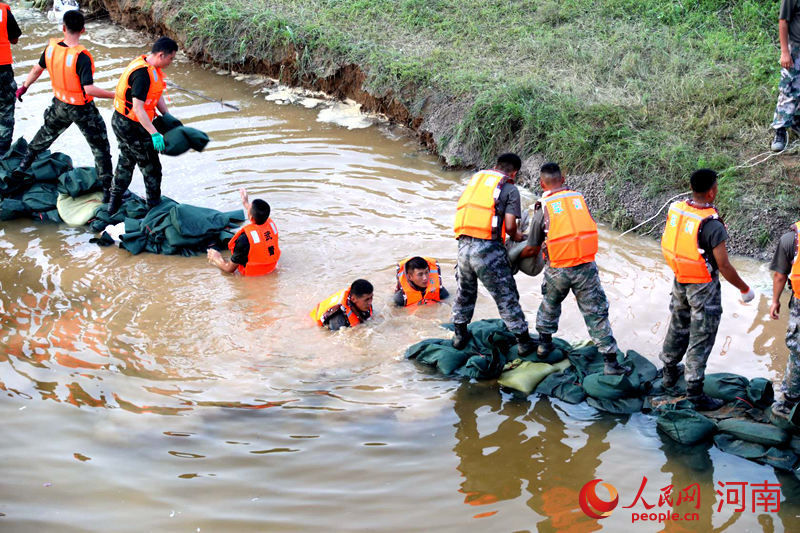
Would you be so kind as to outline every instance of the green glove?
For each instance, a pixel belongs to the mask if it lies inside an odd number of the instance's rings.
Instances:
[[[157,152],[163,152],[165,149],[165,143],[163,135],[160,133],[155,133],[151,135],[152,142],[154,147]]]

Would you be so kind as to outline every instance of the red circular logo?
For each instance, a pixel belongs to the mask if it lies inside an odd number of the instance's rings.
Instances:
[[[580,491],[579,496],[579,504],[584,513],[588,516],[595,519],[600,519],[608,517],[617,505],[619,500],[617,491],[615,487],[608,483],[601,483],[602,479],[595,479],[585,484]],[[596,492],[596,487],[600,483],[608,492],[610,497],[610,501],[606,501],[599,498]]]

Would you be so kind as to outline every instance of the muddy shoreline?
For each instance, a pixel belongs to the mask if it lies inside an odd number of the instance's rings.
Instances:
[[[474,101],[470,95],[457,97],[440,92],[429,86],[407,86],[398,92],[389,90],[377,95],[366,87],[367,73],[360,65],[339,63],[336,53],[316,51],[310,59],[303,48],[292,45],[271,47],[269,53],[256,56],[244,52],[240,61],[224,59],[208,40],[187,38],[186,31],[171,22],[178,7],[183,5],[181,1],[127,0],[89,0],[83,3],[83,9],[97,17],[107,16],[117,24],[153,35],[166,35],[176,40],[188,57],[197,62],[245,74],[256,74],[278,79],[282,84],[323,92],[337,99],[351,99],[359,103],[364,111],[383,114],[392,122],[406,126],[426,149],[440,157],[446,167],[469,169],[483,165],[481,155],[476,149],[449,142],[455,128],[461,123]],[[614,187],[606,182],[612,172],[573,174],[566,168],[570,185],[583,192],[596,217],[618,229],[625,229],[647,220],[657,212],[668,199],[681,191],[670,190],[648,197],[634,187]],[[738,223],[729,243],[729,252],[765,259],[771,255],[772,244],[792,221],[782,219],[771,225],[771,242],[765,244],[753,226],[735,220],[738,215],[730,212],[728,221]],[[540,193],[536,179],[537,169],[545,159],[542,154],[523,154],[522,182]],[[661,221],[658,217],[638,230],[656,235]]]

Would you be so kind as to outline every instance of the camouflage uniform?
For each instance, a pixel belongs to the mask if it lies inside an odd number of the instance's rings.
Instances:
[[[142,173],[146,191],[148,205],[152,207],[159,204],[161,195],[160,188],[162,176],[162,169],[158,154],[153,146],[150,134],[137,122],[129,119],[115,111],[112,118],[112,128],[118,140],[120,152],[111,190],[112,195],[121,198],[123,193],[127,190],[131,182],[134,168],[138,165]]]
[[[542,299],[536,320],[536,328],[539,333],[552,335],[556,333],[561,312],[561,304],[572,289],[592,340],[603,354],[616,353],[617,347],[608,318],[609,306],[605,293],[601,285],[597,265],[594,261],[571,267],[555,268],[547,264],[542,285]]]
[[[688,383],[703,380],[707,360],[714,344],[722,313],[721,298],[721,285],[716,272],[708,283],[681,283],[674,281],[670,305],[671,317],[667,335],[664,341],[660,358],[665,365],[677,365],[685,357],[685,378]]]
[[[786,344],[790,353],[784,377],[781,386],[781,392],[784,398],[790,398],[793,400],[800,398],[800,301],[793,294],[789,305],[790,313],[786,337]]]
[[[10,71],[0,72],[0,156],[4,155],[9,149],[12,142],[14,123],[15,99],[15,94],[17,87],[14,78],[13,72]]]
[[[499,240],[487,240],[462,235],[458,242],[458,262],[456,276],[458,291],[453,307],[452,318],[454,323],[469,323],[473,317],[478,291],[478,280],[480,280],[495,300],[501,317],[510,331],[517,335],[528,333],[528,325],[519,302],[519,295],[509,262],[506,249]]]
[[[779,86],[779,94],[773,121],[772,126],[775,130],[782,127],[787,128],[792,127],[795,115],[800,99],[800,44],[790,43],[790,52],[793,64],[792,68],[788,69],[782,68]]]
[[[53,103],[44,111],[44,123],[28,146],[26,158],[31,161],[40,153],[49,148],[56,139],[72,124],[76,124],[88,143],[94,156],[97,173],[106,191],[110,188],[112,177],[112,163],[106,125],[93,101],[83,105],[71,105],[53,97]]]

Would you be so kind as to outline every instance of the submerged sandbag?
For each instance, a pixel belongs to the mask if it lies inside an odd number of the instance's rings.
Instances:
[[[693,445],[710,439],[717,430],[716,424],[712,420],[693,410],[689,409],[664,409],[659,411],[656,423],[658,429],[662,431],[675,441],[682,444],[689,445]]]
[[[714,442],[717,447],[724,452],[748,459],[758,459],[766,455],[767,447],[761,444],[745,441],[737,438],[732,435],[724,433],[719,433],[714,438]]]
[[[74,226],[82,226],[92,219],[103,204],[103,191],[98,191],[74,198],[66,194],[59,194],[57,201],[57,210],[62,220],[68,224]]]
[[[605,399],[588,396],[586,400],[587,404],[599,410],[612,414],[623,415],[641,412],[643,407],[643,399],[639,397],[615,399]]]
[[[574,367],[571,366],[560,372],[556,372],[547,376],[536,388],[535,392],[559,399],[571,404],[578,404],[584,401],[587,396],[580,384],[578,374]]]
[[[761,423],[742,419],[730,418],[717,423],[720,432],[728,433],[739,439],[770,446],[780,446],[788,443],[790,439],[789,433],[771,424]]]
[[[470,354],[462,350],[458,350],[452,347],[451,341],[447,339],[428,339],[415,344],[407,349],[405,355],[406,359],[412,359],[426,365],[435,367],[438,371],[445,375],[450,375],[463,366],[469,358]]]
[[[601,373],[588,375],[583,382],[583,387],[588,395],[594,398],[612,400],[616,400],[630,397],[638,395],[638,389],[634,387],[626,376],[622,375],[605,375]]]
[[[522,392],[527,395],[531,393],[544,378],[558,370],[555,366],[547,363],[526,361],[521,361],[513,369],[503,372],[498,381],[500,385],[506,387]]]
[[[787,471],[793,471],[798,461],[797,455],[791,450],[771,447],[761,459],[766,463],[780,470]]]
[[[743,376],[731,373],[715,373],[711,374],[706,374],[703,384],[703,391],[709,396],[728,402],[734,401],[738,398],[746,399],[749,380]]]

